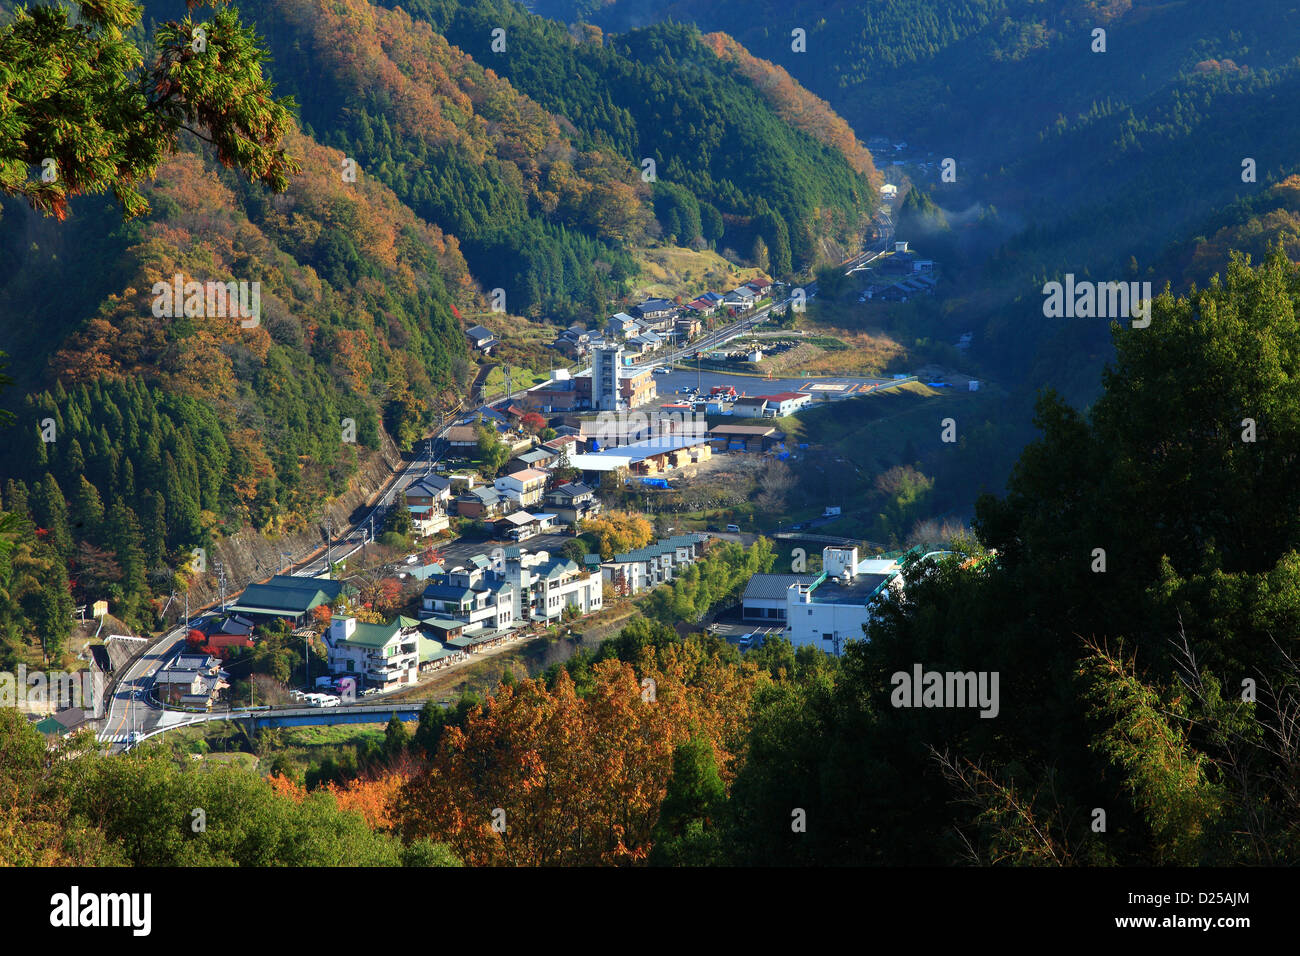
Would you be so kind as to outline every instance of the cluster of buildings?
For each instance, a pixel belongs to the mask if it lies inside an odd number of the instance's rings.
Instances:
[[[871,283],[861,293],[858,301],[906,302],[909,297],[925,294],[932,294],[938,282],[933,275],[936,266],[933,260],[919,257],[908,249],[907,241],[897,241],[894,253],[879,260],[874,269],[882,276],[900,277],[891,282]]]
[[[651,403],[657,398],[657,387],[650,367],[634,367],[627,364],[624,346],[603,344],[591,350],[592,369],[574,375],[566,369],[553,370],[550,382],[519,395],[517,402],[520,408],[544,414],[550,414],[594,410],[612,410],[635,407]]]
[[[676,570],[692,564],[703,552],[707,545],[708,534],[690,533],[665,538],[643,548],[614,556],[611,560],[602,562],[599,555],[589,554],[583,559],[589,568],[599,567],[602,578],[619,596],[630,596],[648,588],[672,581]]]
[[[387,624],[364,623],[348,616],[332,620],[325,636],[330,672],[337,677],[353,677],[370,689],[391,690],[417,682],[421,674],[454,664],[471,654],[519,636],[531,626],[554,624],[569,614],[580,617],[602,609],[605,583],[619,594],[633,594],[672,580],[677,570],[695,561],[702,553],[709,536],[701,533],[667,537],[645,548],[602,562],[599,555],[587,554],[581,565],[565,556],[513,546],[444,565],[435,564],[423,569],[426,584],[420,596],[420,618],[399,616]]]
[[[568,612],[582,616],[602,609],[602,574],[585,569],[567,557],[512,547],[488,555],[480,554],[455,564],[429,566],[420,598],[420,619],[400,616],[387,624],[364,623],[350,617],[332,620],[324,638],[329,652],[328,665],[333,675],[355,677],[369,687],[385,691],[416,683],[420,674],[451,665],[470,654],[518,636],[530,626],[556,623]]]
[[[773,283],[768,278],[758,277],[726,293],[707,291],[680,305],[664,298],[648,298],[626,312],[618,312],[608,319],[603,330],[586,328],[583,324],[575,324],[560,332],[551,347],[571,358],[583,358],[602,346],[620,345],[627,354],[640,355],[657,351],[668,342],[685,343],[703,331],[703,320],[721,310],[736,315],[754,308],[757,302],[771,294]]]

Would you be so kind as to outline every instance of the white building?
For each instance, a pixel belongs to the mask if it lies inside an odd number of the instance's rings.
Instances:
[[[601,564],[602,577],[620,594],[633,594],[672,580],[677,570],[693,562],[699,555],[707,538],[705,534],[691,533],[666,538],[639,550],[613,556],[612,560]]]
[[[603,605],[602,579],[600,574],[588,572],[566,557],[551,557],[546,550],[527,555],[512,548],[506,551],[504,577],[513,587],[515,613],[519,619],[547,622],[559,619],[569,606],[581,614],[587,614],[601,609]]]
[[[408,618],[399,617],[390,624],[370,624],[349,617],[332,619],[325,637],[328,653],[328,665],[332,674],[363,679],[367,685],[385,690],[415,683],[419,673],[419,639],[418,622]]]
[[[479,555],[469,560],[468,564],[450,569],[427,586],[422,594],[422,608],[427,613],[441,615],[463,623],[466,634],[488,630],[503,631],[520,619],[516,609],[516,595],[512,584],[491,567],[491,563],[486,557]]]
[[[543,496],[548,475],[545,471],[532,468],[526,468],[496,479],[494,485],[497,491],[508,499],[518,508],[528,508],[541,502]]]
[[[592,350],[592,386],[591,403],[593,408],[600,411],[616,411],[623,407],[619,384],[619,371],[622,364],[623,348],[618,346],[603,346]]]
[[[874,602],[902,589],[901,562],[889,558],[859,559],[857,547],[828,547],[823,549],[823,570],[816,574],[756,574],[746,587],[742,600],[742,616],[744,620],[772,622],[784,620],[785,635],[795,647],[814,646],[839,657],[849,640],[864,640],[864,626],[871,619]]]

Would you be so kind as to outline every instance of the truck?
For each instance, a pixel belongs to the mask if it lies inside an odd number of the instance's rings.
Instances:
[[[824,510],[822,516],[823,518],[827,518],[841,515],[842,511],[842,506],[827,506]]]

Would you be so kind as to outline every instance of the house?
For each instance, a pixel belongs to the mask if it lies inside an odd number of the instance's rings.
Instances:
[[[422,534],[432,534],[445,529],[449,525],[446,509],[452,497],[452,482],[449,477],[434,475],[427,475],[410,483],[404,491],[406,505],[412,516],[414,527]]]
[[[507,468],[513,471],[525,469],[547,469],[558,457],[558,451],[543,445],[518,455],[511,459],[507,464]]]
[[[542,443],[541,448],[547,449],[553,451],[557,456],[563,451],[572,452],[576,450],[578,439],[576,434],[558,434],[555,438]]]
[[[417,506],[436,507],[444,505],[451,500],[451,488],[452,482],[450,477],[430,474],[419,478],[407,485],[403,492],[408,506]]]
[[[711,298],[712,293],[702,295],[690,301],[686,306],[690,311],[702,317],[706,317],[714,313],[719,307],[721,303],[721,295],[716,298]]]
[[[494,488],[511,503],[520,508],[527,508],[539,503],[544,493],[548,476],[546,472],[529,468],[508,474],[495,480]]]
[[[893,274],[907,274],[915,271],[914,266],[915,259],[912,254],[904,250],[900,250],[891,255],[884,257],[879,266],[882,272]],[[906,245],[904,242],[898,245]]]
[[[710,428],[708,433],[715,452],[724,451],[759,452],[766,451],[783,441],[785,435],[773,426],[755,425],[738,425],[720,424]]]
[[[64,737],[80,729],[91,715],[86,712],[83,708],[74,706],[65,708],[38,721],[34,725],[36,730],[51,739]]]
[[[646,300],[634,307],[633,312],[639,317],[644,320],[657,323],[671,317],[676,310],[676,306],[670,301],[659,298],[652,298]]]
[[[606,325],[606,334],[613,338],[622,338],[636,334],[642,330],[642,325],[638,319],[624,312],[619,312],[610,318]]]
[[[767,400],[767,413],[774,417],[785,417],[811,403],[813,399],[812,393],[794,392],[784,392],[759,397]]]
[[[189,708],[209,710],[221,692],[229,687],[228,678],[229,674],[221,668],[219,658],[205,653],[183,651],[157,672],[154,679],[156,696],[163,702]]]
[[[469,340],[471,348],[488,356],[492,349],[500,343],[489,330],[479,324],[467,329],[465,333]]]
[[[450,451],[454,454],[466,455],[476,453],[478,446],[479,435],[476,427],[472,425],[456,425],[450,427],[447,431],[445,438]]]
[[[751,417],[756,418],[771,417],[767,410],[768,402],[764,397],[739,397],[732,404],[732,414],[738,417]]]
[[[344,582],[321,578],[275,575],[267,582],[248,586],[227,610],[250,618],[282,618],[297,624],[302,623],[309,612],[319,606],[333,604],[345,588]]]
[[[469,489],[455,498],[456,513],[462,517],[474,519],[489,519],[501,515],[509,505],[509,500],[493,486],[484,486]]]
[[[753,291],[757,299],[761,299],[768,295],[772,287],[772,281],[760,276],[747,282],[746,286]]]
[[[590,331],[580,324],[576,324],[561,332],[551,346],[567,356],[574,358],[579,358],[589,353],[594,346],[604,343],[604,339],[599,332]]]
[[[388,624],[363,623],[352,617],[333,619],[325,636],[330,672],[337,676],[350,676],[385,691],[416,683],[419,671],[419,621],[400,616]]]
[[[677,319],[674,324],[674,331],[677,337],[677,341],[683,342],[697,335],[702,331],[703,327],[702,323],[699,318],[693,315],[689,315],[685,317]]]
[[[525,511],[519,511],[499,519],[495,524],[499,535],[513,541],[523,541],[537,534],[553,530],[556,518],[556,514],[531,514]]]
[[[723,298],[723,306],[741,311],[745,311],[753,308],[756,298],[754,291],[745,285],[725,294]]]
[[[628,337],[625,343],[626,350],[639,354],[644,354],[656,351],[663,346],[663,337],[653,331],[647,330]]]
[[[565,524],[574,525],[600,513],[601,505],[592,488],[580,482],[570,482],[559,486],[547,494],[545,498],[546,506],[554,511],[558,519]]]
[[[228,659],[235,651],[243,649],[245,650],[254,648],[254,642],[251,635],[243,634],[211,633],[201,647],[208,653],[222,660]]]

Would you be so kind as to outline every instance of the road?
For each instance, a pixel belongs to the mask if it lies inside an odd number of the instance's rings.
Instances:
[[[156,728],[164,710],[152,702],[150,691],[153,683],[152,675],[162,664],[176,653],[183,641],[189,624],[169,632],[129,663],[125,669],[110,686],[110,698],[100,739],[113,745],[114,750],[125,749],[132,732],[149,733]]]

